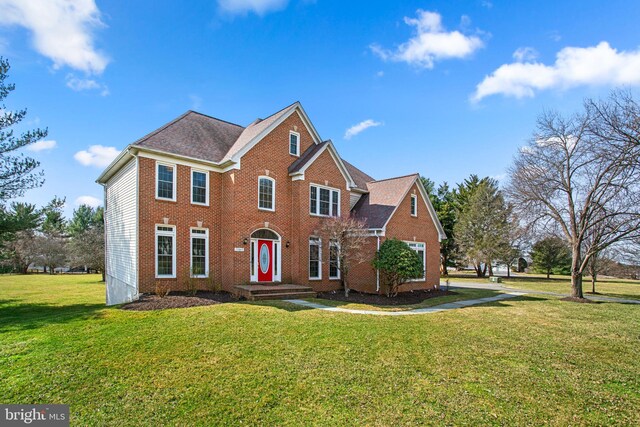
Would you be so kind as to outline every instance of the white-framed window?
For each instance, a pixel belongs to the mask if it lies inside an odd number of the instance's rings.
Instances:
[[[421,242],[413,242],[410,241],[406,242],[411,249],[417,252],[423,263],[423,277],[413,280],[416,281],[424,281],[426,274],[426,247],[425,243]]]
[[[156,278],[176,278],[176,247],[176,233],[175,226],[167,225],[156,225],[155,232],[155,244]]]
[[[314,280],[319,280],[322,278],[321,257],[322,250],[321,245],[321,239],[317,237],[309,237],[309,279]]]
[[[209,273],[209,238],[208,229],[204,228],[190,228],[190,267],[191,277],[204,278],[208,277]]]
[[[312,215],[325,216],[340,216],[340,190],[332,188],[315,185],[310,185],[310,212]]]
[[[413,194],[411,196],[411,209],[410,207],[411,216],[417,216],[417,195]]]
[[[209,204],[209,172],[200,170],[192,169],[191,172],[191,203],[194,204],[208,206]]]
[[[165,200],[176,201],[176,165],[166,163],[156,162],[156,199]]]
[[[260,176],[258,180],[258,208],[264,210],[275,211],[275,180],[272,178],[264,176]]]
[[[338,242],[332,239],[329,244],[329,279],[340,279],[340,260],[339,256],[340,248]]]
[[[291,155],[298,156],[300,155],[300,134],[296,132],[292,131],[290,131],[289,136],[289,152]]]

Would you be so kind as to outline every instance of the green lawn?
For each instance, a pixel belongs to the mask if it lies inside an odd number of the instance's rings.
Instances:
[[[153,312],[126,311],[104,307],[104,288],[96,276],[0,276],[0,403],[70,403],[73,425],[396,425],[434,424],[463,425],[640,425],[640,306],[609,303],[575,304],[538,296],[528,296],[452,311],[416,316],[367,316],[305,309],[282,302],[230,304]]]
[[[309,299],[309,301],[329,306],[358,310],[394,311],[406,311],[415,309],[431,307],[447,303],[466,300],[496,296],[500,293],[492,290],[474,289],[455,289],[455,294],[439,297],[427,299],[420,303],[415,304],[395,306],[391,305],[387,306],[373,305],[358,303],[347,302],[331,300],[317,298]]]
[[[570,276],[556,276],[552,275],[550,279],[546,279],[546,275],[538,274],[529,274],[520,273],[510,278],[503,277],[502,285],[518,289],[528,289],[569,294],[571,290]],[[603,296],[636,299],[640,299],[640,281],[632,280],[609,278],[600,278],[596,284],[596,292]],[[470,273],[451,273],[450,278],[451,282],[488,282],[488,278],[478,278],[474,275]],[[588,296],[592,289],[590,276],[583,279],[583,292]]]

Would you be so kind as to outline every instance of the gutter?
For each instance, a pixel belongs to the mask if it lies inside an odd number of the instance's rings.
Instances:
[[[379,294],[380,288],[380,273],[379,269],[376,269],[376,292],[378,292]],[[374,230],[375,235],[377,239],[377,251],[381,250],[380,249],[380,235],[378,234],[378,230]]]

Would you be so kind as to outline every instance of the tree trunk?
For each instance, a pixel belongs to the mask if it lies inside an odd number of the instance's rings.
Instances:
[[[592,277],[591,275],[592,281],[592,293],[595,294],[596,292],[596,287],[597,275],[596,273],[592,273]]]
[[[102,282],[106,282],[105,272],[103,269],[102,274]]]
[[[583,275],[580,267],[582,259],[579,245],[573,247],[572,252],[572,270],[571,280],[572,292],[571,296],[577,298],[584,298],[583,294],[582,283]]]
[[[441,259],[441,275],[446,277],[447,275],[448,277],[448,272],[447,268],[448,260],[446,256],[444,254]]]
[[[482,270],[482,265],[479,263],[474,263],[474,268],[476,272],[477,277],[479,278],[484,277],[484,274]]]
[[[550,278],[551,270],[547,269],[546,276],[547,280],[548,279]]]
[[[510,278],[510,274],[511,268],[510,270],[510,265],[511,264],[507,263],[507,278]]]
[[[493,275],[493,270],[492,263],[490,262],[488,262],[489,276],[493,276],[494,274]]]

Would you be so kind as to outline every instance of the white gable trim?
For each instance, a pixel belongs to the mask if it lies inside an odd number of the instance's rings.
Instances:
[[[356,185],[339,155],[332,142],[328,141],[325,146],[318,150],[311,159],[309,159],[301,169],[291,174],[292,180],[304,180],[305,172],[311,164],[313,164],[322,153],[328,149],[331,156],[346,181],[346,189],[349,190],[354,187],[356,187]]]
[[[407,189],[392,213],[384,224],[383,228],[386,232],[386,228],[391,219],[396,213],[399,207],[407,196],[414,183],[417,183],[417,186],[420,193],[438,233],[438,241],[440,242],[447,237],[442,226],[437,217],[435,210],[421,181],[418,174],[415,179]]]
[[[310,133],[315,144],[319,144],[322,141],[318,133],[303,108],[299,101],[290,106],[288,111],[266,128],[250,141],[229,159],[235,162],[239,161],[241,157],[245,154],[274,129],[282,123],[295,112],[297,113]]]

